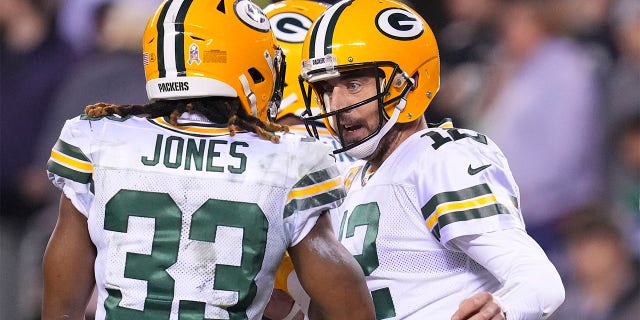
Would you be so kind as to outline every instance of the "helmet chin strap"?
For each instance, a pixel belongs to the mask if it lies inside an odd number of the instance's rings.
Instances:
[[[407,101],[403,96],[396,106],[392,115],[388,121],[375,136],[368,140],[350,149],[345,151],[346,154],[352,157],[359,159],[363,159],[370,156],[374,153],[378,146],[383,136],[387,134],[391,128],[395,125],[399,117],[400,112],[404,109]]]

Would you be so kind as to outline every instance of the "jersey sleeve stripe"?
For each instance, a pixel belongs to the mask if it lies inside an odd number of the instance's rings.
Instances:
[[[294,198],[302,198],[319,193],[342,186],[342,180],[339,176],[332,179],[321,183],[320,183],[300,188],[296,188],[292,189],[287,198],[287,202],[289,202]]]
[[[50,159],[47,164],[47,170],[52,173],[59,176],[81,183],[85,184],[91,182],[92,178],[92,174],[90,173],[80,172],[62,165],[52,159]]]
[[[53,148],[55,150],[70,157],[74,158],[78,160],[86,162],[90,162],[89,158],[83,153],[81,149],[77,147],[67,143],[59,138]]]
[[[324,181],[330,180],[335,178],[341,176],[340,171],[334,166],[328,168],[310,173],[305,176],[296,183],[293,187],[294,189],[307,187],[318,183]]]
[[[502,204],[492,192],[490,188],[487,184],[481,184],[472,187],[463,189],[456,191],[444,192],[433,196],[421,209],[424,218],[425,218],[427,227],[438,240],[440,239],[440,229],[449,224],[457,222],[483,218],[500,214],[507,214],[510,212],[508,208]]]
[[[432,215],[438,206],[451,202],[463,201],[475,198],[489,194],[491,194],[491,190],[487,184],[482,184],[456,191],[452,191],[440,193],[435,195],[423,206],[421,210],[424,218],[427,219]]]
[[[509,210],[503,205],[498,203],[487,206],[461,211],[457,211],[446,214],[439,217],[437,223],[430,230],[439,241],[440,239],[440,229],[444,227],[449,224],[462,221],[466,221],[476,219],[484,218],[500,214],[508,214]]]
[[[51,159],[56,162],[60,164],[70,168],[70,169],[86,173],[90,173],[93,172],[93,167],[91,163],[86,161],[77,160],[77,159],[59,152],[54,149],[51,152]]]
[[[51,155],[47,164],[47,170],[54,174],[83,184],[90,183],[92,180],[93,166],[87,156],[83,153],[81,149],[66,142],[60,139],[58,139],[51,152]]]
[[[496,197],[492,194],[489,194],[464,201],[454,202],[445,203],[438,206],[435,211],[427,220],[427,226],[431,229],[435,223],[439,221],[439,217],[451,212],[459,211],[463,211],[467,209],[475,208],[497,203]]]
[[[318,207],[335,207],[339,205],[346,194],[343,188],[336,188],[320,194],[315,195],[310,197],[299,199],[294,199],[288,202],[285,206],[283,216],[285,218],[291,216],[294,212],[299,211],[303,211]],[[335,203],[335,206],[326,206],[332,204]]]

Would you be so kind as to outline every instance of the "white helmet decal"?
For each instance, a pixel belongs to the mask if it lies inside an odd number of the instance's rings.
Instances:
[[[313,21],[304,15],[292,12],[284,12],[275,15],[270,18],[271,25],[275,35],[278,40],[290,43],[302,43],[304,40],[307,32]]]
[[[270,28],[269,20],[268,19],[260,7],[251,1],[247,0],[239,0],[234,3],[234,10],[239,19],[245,24],[253,29],[264,32],[268,32]]]
[[[418,38],[424,32],[424,27],[419,18],[412,13],[406,10],[398,8],[389,8],[378,13],[376,17],[376,26],[380,32],[391,38],[399,40],[410,40]]]

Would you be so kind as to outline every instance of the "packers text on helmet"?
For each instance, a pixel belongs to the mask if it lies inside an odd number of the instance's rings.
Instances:
[[[173,0],[164,2],[149,20],[143,38],[143,61],[147,84],[147,94],[150,100],[169,99],[183,99],[212,96],[237,97],[248,114],[264,119],[274,117],[281,97],[284,78],[284,58],[272,32],[267,18],[259,6],[248,0]]]

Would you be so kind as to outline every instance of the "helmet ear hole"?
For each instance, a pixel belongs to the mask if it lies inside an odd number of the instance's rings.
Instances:
[[[260,71],[255,68],[251,68],[247,70],[252,79],[255,84],[257,84],[262,82],[266,79],[264,77],[260,72]]]

